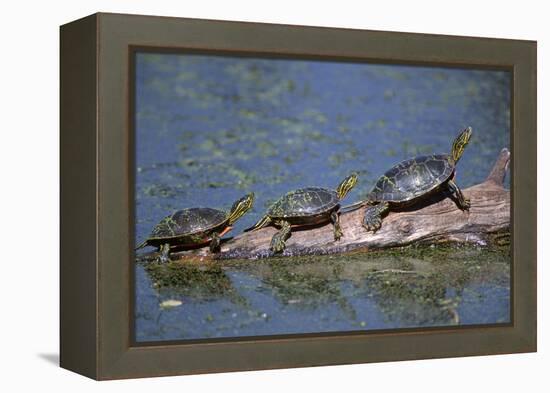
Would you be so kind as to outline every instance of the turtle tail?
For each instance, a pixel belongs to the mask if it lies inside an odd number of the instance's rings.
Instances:
[[[256,224],[251,227],[244,230],[244,232],[247,232],[259,229],[269,225],[271,222],[271,218],[267,215],[266,215],[260,219]]]
[[[148,240],[146,240],[143,242],[135,248],[135,252],[136,251],[145,247],[148,245]]]

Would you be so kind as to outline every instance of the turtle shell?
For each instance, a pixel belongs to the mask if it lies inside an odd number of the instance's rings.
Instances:
[[[227,224],[228,216],[226,212],[217,209],[202,207],[197,208],[191,208],[177,211],[161,220],[152,231],[149,240],[162,239],[162,240],[174,238],[190,236],[207,232]]]
[[[267,213],[270,217],[275,218],[304,217],[317,216],[332,211],[341,202],[336,191],[317,187],[309,187],[307,188],[299,189],[289,192],[274,203],[270,208]]]
[[[375,201],[406,202],[421,196],[432,191],[445,182],[454,174],[455,167],[448,154],[419,156],[401,162],[393,167],[380,177],[369,195],[369,199]]]

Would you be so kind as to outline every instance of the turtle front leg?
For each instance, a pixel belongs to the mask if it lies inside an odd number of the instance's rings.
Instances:
[[[291,231],[291,224],[287,221],[278,221],[274,224],[281,229],[272,237],[270,248],[274,253],[278,253],[282,252],[285,248],[285,241],[290,237]]]
[[[161,246],[159,250],[161,254],[159,257],[159,262],[164,263],[166,263],[170,261],[169,252],[170,254],[170,247],[169,243],[165,243],[165,244]]]
[[[368,231],[372,231],[374,233],[380,229],[382,224],[382,216],[385,212],[389,210],[389,202],[382,202],[375,205],[370,206],[366,208],[362,226]]]
[[[216,232],[211,234],[210,251],[212,253],[218,253],[220,250],[220,245],[221,241],[219,233]]]
[[[339,215],[337,211],[333,211],[330,216],[334,229],[334,240],[337,241],[343,236],[343,232],[342,232],[339,220]]]
[[[453,180],[450,180],[447,182],[449,190],[454,197],[457,204],[460,209],[464,211],[468,211],[471,205],[471,204],[469,199],[464,197],[463,193]]]

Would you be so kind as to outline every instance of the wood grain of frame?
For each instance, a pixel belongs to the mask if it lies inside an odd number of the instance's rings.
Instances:
[[[536,350],[536,42],[526,41],[233,22],[99,13],[65,25],[61,27],[61,202],[61,321],[61,366],[95,379],[108,379],[295,367],[525,352]],[[194,342],[163,342],[153,345],[138,345],[133,341],[134,215],[133,55],[137,49],[163,52],[228,54],[245,56],[291,58],[509,70],[513,74],[511,123],[512,263],[511,324],[411,329],[367,332],[252,337]]]

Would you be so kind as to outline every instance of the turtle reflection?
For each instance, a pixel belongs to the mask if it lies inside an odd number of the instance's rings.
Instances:
[[[364,256],[356,258],[352,256],[344,262],[339,259],[331,259],[310,257],[296,258],[290,262],[276,261],[254,270],[263,282],[262,291],[270,293],[280,301],[282,307],[291,307],[311,312],[322,309],[331,304],[338,307],[343,316],[353,325],[359,327],[366,325],[369,318],[358,318],[364,300],[376,303],[376,308],[383,313],[387,323],[408,326],[459,323],[459,317],[455,309],[463,283],[468,282],[468,273],[464,271],[454,272],[452,278],[431,263],[396,256],[364,263]],[[451,280],[460,285],[452,289],[456,295],[451,299],[446,299],[447,289]]]
[[[173,293],[200,301],[206,301],[221,298],[225,298],[237,304],[244,305],[247,303],[245,298],[240,295],[233,285],[230,279],[219,264],[211,263],[202,264],[194,263],[168,262],[170,263],[149,263],[145,267],[153,282],[154,287],[159,291]]]
[[[183,261],[164,264],[152,263],[143,265],[155,287],[157,301],[152,308],[141,307],[136,319],[151,340],[249,336],[304,333],[311,324],[318,326],[318,332],[333,332],[438,326],[509,322],[509,249],[493,250],[471,247],[450,247],[440,246],[436,248],[409,248],[392,251],[323,256],[272,258],[261,260],[199,261]],[[161,310],[158,304],[167,299],[179,299],[183,304],[170,310]]]
[[[292,307],[300,309],[307,309],[314,312],[328,304],[336,305],[349,321],[356,321],[357,317],[354,309],[347,297],[343,292],[338,279],[338,264],[330,264],[316,263],[316,258],[296,258],[304,260],[300,261],[293,260],[289,262],[283,261],[270,262],[256,271],[263,283],[262,290],[270,292],[285,307]]]

